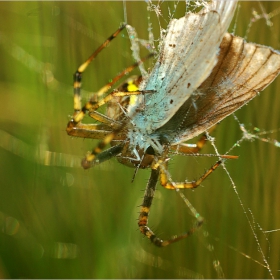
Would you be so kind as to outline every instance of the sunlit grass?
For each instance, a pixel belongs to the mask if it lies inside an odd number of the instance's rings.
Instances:
[[[80,63],[124,21],[122,2],[1,2],[0,7],[1,86],[0,119],[1,138],[0,149],[0,220],[1,228],[0,267],[1,277],[10,278],[197,278],[218,278],[212,263],[218,260],[226,278],[268,278],[270,273],[252,259],[262,261],[254,238],[227,176],[220,167],[199,189],[185,193],[197,210],[206,220],[206,224],[197,235],[165,249],[156,248],[138,232],[137,217],[144,189],[149,176],[149,171],[140,170],[131,184],[134,170],[121,165],[115,160],[87,171],[79,167],[79,161],[95,142],[81,139],[73,139],[66,134],[65,129],[72,112],[72,75]],[[227,167],[236,185],[247,210],[249,207],[256,222],[265,230],[279,228],[278,202],[280,198],[278,173],[279,169],[279,149],[271,144],[256,140],[252,142],[244,142],[232,152],[240,159],[227,161]],[[99,56],[84,75],[83,87],[85,94],[96,91],[125,67],[133,63],[129,40],[125,34],[113,42]],[[150,225],[160,236],[167,237],[188,229],[194,223],[179,195],[159,187],[151,213]],[[280,83],[279,78],[268,89],[236,114],[241,123],[264,130],[279,128],[279,91]],[[183,180],[196,178],[217,159],[211,158],[191,158],[173,157],[170,162],[170,168],[173,178]],[[279,29],[279,15],[271,19],[274,25],[270,27],[261,19],[252,25],[247,40],[268,45],[280,50]],[[220,153],[226,153],[242,136],[242,132],[232,116],[220,124],[214,135]],[[148,25],[146,3],[127,2],[128,23],[135,27],[140,38],[148,39]],[[262,248],[269,260],[275,277],[279,277],[279,231],[266,235],[269,243],[255,225]],[[236,35],[244,36],[250,21],[251,7],[259,8],[258,3],[242,3],[236,27]],[[264,6],[267,11],[272,11],[279,7],[279,2],[265,2]],[[158,30],[156,18],[152,16],[155,35]],[[246,258],[229,247],[231,246],[251,257]],[[42,153],[54,153],[55,158],[47,159]],[[266,137],[280,138],[278,133]],[[209,146],[203,152],[213,152]]]

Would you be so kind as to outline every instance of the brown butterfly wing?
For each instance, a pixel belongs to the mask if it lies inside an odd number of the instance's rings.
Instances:
[[[203,132],[247,103],[274,80],[280,72],[280,53],[268,47],[259,45],[252,43],[246,43],[244,39],[228,33],[226,33],[220,46],[220,50],[217,63],[210,75],[167,123],[156,131],[161,137],[166,139],[171,143],[178,143],[192,138]]]

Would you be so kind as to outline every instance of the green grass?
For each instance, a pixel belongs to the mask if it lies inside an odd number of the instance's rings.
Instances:
[[[199,278],[218,278],[213,263],[219,261],[226,278],[266,278],[270,277],[267,269],[253,260],[263,263],[257,244],[229,179],[221,167],[197,190],[183,192],[207,222],[198,234],[164,249],[156,248],[138,232],[137,218],[143,192],[149,176],[149,170],[140,170],[131,184],[134,171],[114,160],[85,172],[76,161],[95,145],[95,141],[70,138],[65,131],[66,125],[72,113],[72,75],[76,69],[124,20],[123,2],[0,2],[0,42],[1,54],[0,83],[1,87],[0,120],[1,137],[0,142],[0,222],[2,230],[0,234],[0,277],[9,278]],[[273,145],[256,140],[244,142],[230,153],[240,156],[238,160],[227,161],[227,166],[250,220],[259,224],[264,231],[279,228],[279,209],[278,202],[280,198],[279,162],[280,150]],[[125,32],[101,53],[83,76],[83,89],[88,92],[94,92],[127,66],[133,63],[129,41]],[[184,231],[192,225],[193,220],[182,200],[175,192],[165,190],[159,186],[151,212],[150,225],[162,238]],[[280,77],[272,85],[236,114],[242,124],[267,130],[279,128]],[[170,163],[170,170],[174,179],[183,180],[196,178],[215,162],[214,158],[173,157]],[[248,36],[248,40],[280,49],[280,14],[272,19],[273,27],[269,27],[263,19],[253,24]],[[220,124],[214,135],[219,152],[224,154],[242,135],[237,123],[231,115]],[[269,261],[274,276],[279,278],[279,232],[263,235],[255,224],[260,245]],[[135,27],[140,38],[148,39],[148,25],[146,3],[127,2],[128,23]],[[242,2],[237,22],[236,35],[245,36],[253,7],[260,11],[258,2]],[[36,155],[40,149],[57,153],[49,164],[43,164]],[[279,7],[279,2],[264,2],[264,7],[269,13]],[[163,7],[162,25],[166,25],[167,9]],[[158,31],[156,19],[152,16],[155,35]],[[59,153],[70,155],[63,162],[59,157]],[[210,144],[202,152],[213,153]],[[268,136],[280,139],[279,133]],[[171,1],[164,5],[174,5]],[[142,56],[148,52],[143,49]],[[72,160],[75,167],[70,167]],[[246,253],[250,258],[241,255]],[[45,83],[47,76],[49,83]]]

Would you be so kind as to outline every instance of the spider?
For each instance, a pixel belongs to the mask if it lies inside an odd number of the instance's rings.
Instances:
[[[214,64],[209,74],[195,89],[191,89],[191,94],[182,101],[178,101],[181,97],[178,92],[181,80],[185,83],[184,92],[193,87],[194,80],[185,81],[180,75],[177,84],[166,94],[155,86],[159,79],[164,80],[165,73],[161,71],[165,63],[171,63],[165,55],[172,53],[172,49],[176,48],[176,32],[181,28],[180,21],[188,21],[188,15],[180,19],[172,21],[169,27],[156,63],[147,81],[142,81],[142,77],[132,77],[117,89],[108,93],[110,88],[126,74],[154,55],[153,53],[123,71],[109,83],[103,87],[82,107],[80,94],[82,74],[94,58],[126,27],[125,23],[103,43],[78,69],[74,75],[74,114],[67,126],[67,133],[71,136],[87,138],[100,139],[98,144],[82,161],[82,166],[86,169],[115,157],[121,164],[136,168],[151,168],[151,174],[147,184],[138,220],[139,230],[157,246],[163,247],[192,235],[203,223],[203,217],[198,217],[194,226],[188,231],[171,239],[163,240],[156,236],[148,226],[148,217],[158,179],[163,187],[172,190],[197,188],[225,159],[237,157],[224,155],[197,180],[189,182],[171,182],[167,170],[169,154],[173,151],[183,154],[194,154],[198,153],[207,140],[206,131],[213,128],[215,124],[248,102],[261,90],[273,81],[280,71],[280,54],[269,48],[246,42],[241,38],[225,33],[227,26],[224,27],[225,31],[221,31],[219,45],[220,50],[216,63],[209,58],[206,63]],[[198,15],[201,19],[215,21],[217,14],[216,10],[234,12],[235,6],[234,1],[213,1],[213,10]],[[192,147],[182,143],[204,132],[196,146]],[[100,122],[97,124],[83,124],[82,121],[86,113],[92,118]],[[102,114],[96,110],[103,105],[107,105],[107,114]],[[171,33],[175,43],[169,43]],[[108,144],[112,144],[110,148],[104,149]],[[172,107],[175,103],[179,103],[178,107]],[[252,75],[252,68],[256,70]],[[216,52],[213,55],[216,60]],[[230,22],[231,17],[226,20]],[[157,106],[161,107],[160,111]]]
[[[145,151],[138,149],[136,155],[130,152],[125,129],[127,124],[127,120],[122,108],[126,108],[131,102],[131,97],[140,93],[145,93],[137,91],[142,78],[141,76],[135,76],[130,78],[115,91],[112,92],[98,102],[94,101],[99,97],[102,97],[112,85],[116,83],[126,73],[130,72],[141,63],[155,54],[151,53],[145,58],[126,69],[105,86],[82,107],[80,99],[81,80],[81,76],[88,65],[97,55],[100,51],[104,48],[125,28],[125,23],[101,45],[89,58],[85,63],[81,65],[74,75],[74,115],[67,127],[67,133],[72,136],[97,139],[103,139],[93,151],[82,160],[82,166],[86,169],[116,156],[119,162],[127,166],[146,169],[150,167],[152,171],[146,190],[141,208],[138,224],[141,232],[149,238],[155,245],[163,247],[186,237],[193,233],[195,229],[202,225],[203,219],[200,220],[195,227],[179,237],[164,241],[156,237],[152,231],[147,227],[149,210],[151,207],[156,184],[160,176],[161,185],[168,189],[175,189],[175,187],[167,180],[165,171],[168,152],[169,148],[185,154],[195,154],[202,148],[207,139],[204,134],[194,148],[186,145],[180,145],[166,146],[164,155],[161,157],[156,157],[152,147]],[[176,188],[195,188],[213,171],[220,165],[221,161],[218,161],[200,178],[196,181],[187,183],[178,184]],[[100,124],[82,124],[81,121],[87,111],[92,118],[102,123]],[[96,111],[102,104],[107,104],[107,115],[100,114]],[[110,143],[112,147],[104,151],[105,146]]]

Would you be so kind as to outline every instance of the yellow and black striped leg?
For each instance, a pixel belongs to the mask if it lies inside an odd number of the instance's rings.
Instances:
[[[213,171],[217,169],[222,162],[222,160],[219,160],[212,166],[198,179],[194,181],[190,182],[169,182],[168,177],[167,170],[166,168],[167,164],[165,163],[163,163],[159,166],[160,170],[160,182],[163,187],[167,189],[173,189],[171,190],[178,189],[190,189],[197,188]]]
[[[94,160],[95,162],[97,157],[102,152],[107,145],[111,143],[111,142],[115,137],[115,135],[117,135],[119,131],[117,130],[109,134],[101,141],[98,144],[91,152],[86,155],[86,156],[82,161],[82,165],[85,169],[90,168],[93,164]],[[122,145],[121,145],[122,147],[124,146]]]
[[[124,24],[114,33],[102,44],[101,44],[93,54],[78,68],[74,75],[74,111],[73,122],[75,123],[79,123],[83,118],[86,112],[86,110],[88,110],[95,104],[91,104],[94,102],[88,102],[82,109],[81,102],[81,97],[80,93],[81,89],[81,85],[82,75],[88,66],[95,58],[112,40],[125,28],[126,24]]]
[[[158,165],[153,165],[151,175],[145,191],[144,198],[141,207],[138,223],[140,231],[147,237],[151,240],[152,243],[159,247],[165,247],[173,243],[188,237],[194,233],[203,223],[203,218],[198,218],[194,226],[188,231],[178,236],[174,236],[172,239],[163,240],[157,237],[154,233],[148,226],[148,217],[150,209],[153,199],[156,187],[157,182],[160,174],[160,169]]]
[[[150,178],[146,188],[143,200],[141,207],[138,223],[140,231],[152,241],[155,245],[160,246],[162,246],[161,245],[163,241],[155,236],[155,235],[150,229],[147,225],[148,225],[148,217],[150,209],[153,199],[157,182],[159,177],[159,170],[158,168],[156,169],[152,169]]]
[[[93,166],[97,164],[99,164],[112,158],[113,157],[117,156],[122,150],[124,145],[124,143],[121,143],[121,144],[114,146],[113,146],[106,150],[99,153],[95,156],[94,160],[88,161],[86,156],[82,161],[82,167],[85,169],[91,168]]]

